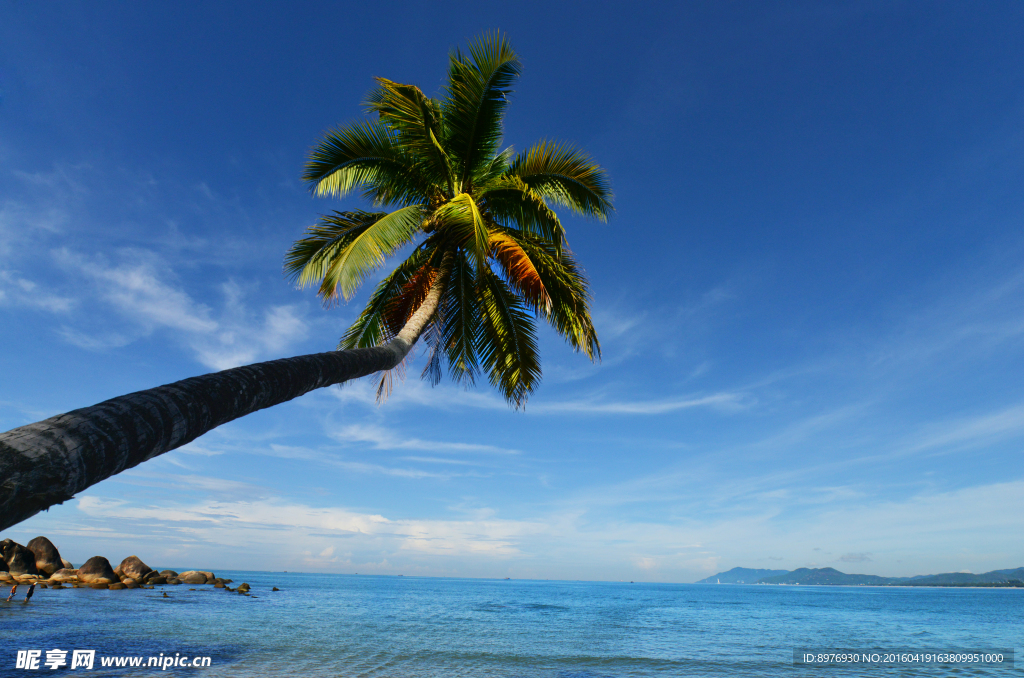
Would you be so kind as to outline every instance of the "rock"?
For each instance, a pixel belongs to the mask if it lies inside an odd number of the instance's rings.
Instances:
[[[131,578],[127,578],[123,580],[123,586],[130,589],[139,588],[139,582]]]
[[[78,581],[78,569],[69,569],[65,568],[57,571],[50,578],[50,582],[63,582]]]
[[[152,570],[144,575],[143,580],[147,582],[151,581],[156,578],[162,576],[158,571]]]
[[[23,574],[36,574],[37,570],[35,564],[35,554],[29,549],[9,539],[5,539],[0,544],[0,552],[6,564],[7,569],[12,575]]]
[[[119,590],[129,588],[134,588],[123,583],[114,583],[108,585],[107,588],[111,590]]]
[[[49,587],[48,586],[44,581],[44,583],[40,583],[39,586],[41,589],[45,589]]]
[[[251,588],[247,583],[243,583],[236,588],[240,592],[248,592]]]
[[[103,584],[118,583],[118,578],[112,569],[108,560],[101,556],[94,556],[84,563],[78,570],[78,577],[81,582],[89,584]]]
[[[50,540],[43,536],[39,536],[28,542],[27,548],[32,551],[35,556],[35,565],[38,572],[43,574],[50,575],[63,568],[62,560],[57,549]]]
[[[137,556],[133,555],[124,559],[118,567],[119,571],[114,571],[137,580],[144,580],[145,576],[154,571],[140,559]]]
[[[182,584],[182,581],[176,577],[174,577],[167,580],[167,583],[173,585],[178,585]]]
[[[0,552],[0,573],[7,573],[8,571],[8,567],[6,563],[3,559],[2,556],[2,552]]]
[[[157,576],[147,579],[147,583],[154,585],[163,585],[168,583],[168,579],[161,575],[157,575]]]
[[[71,562],[67,560],[62,558],[63,569],[75,569]]]
[[[96,582],[98,583],[92,583],[88,584],[89,587],[95,589],[107,589],[110,585],[107,583],[102,583]]]
[[[56,590],[66,588],[60,583],[58,582],[51,585],[50,584],[50,588]]]
[[[196,572],[192,572],[181,575],[181,581],[187,584],[205,584],[207,580],[205,573]]]
[[[168,578],[175,578],[179,576],[178,573],[172,570],[164,570],[159,573]]]
[[[278,587],[274,587],[273,586],[272,591],[279,591],[280,589],[276,588]]]
[[[0,573],[0,581],[8,581],[12,579],[11,575],[7,571],[3,571],[1,572]],[[0,560],[1,563],[3,561],[1,560]]]
[[[225,588],[225,584],[220,581],[218,581],[214,583],[214,587],[217,588]]]
[[[165,598],[169,598],[170,596],[165,592],[163,592],[163,597]]]

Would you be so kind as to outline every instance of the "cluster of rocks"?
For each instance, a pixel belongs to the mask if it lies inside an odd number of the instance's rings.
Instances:
[[[0,584],[37,583],[40,587],[57,589],[89,587],[99,589],[130,589],[141,588],[152,589],[158,585],[208,585],[249,596],[250,587],[245,582],[233,590],[228,584],[233,583],[231,579],[218,578],[212,572],[191,570],[179,573],[172,570],[155,571],[134,555],[127,557],[115,569],[103,556],[93,556],[78,569],[60,556],[59,552],[49,539],[40,535],[23,546],[9,539],[0,541]]]

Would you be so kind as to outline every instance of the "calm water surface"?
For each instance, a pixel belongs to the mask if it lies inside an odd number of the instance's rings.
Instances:
[[[142,676],[162,675],[218,677],[291,676],[374,678],[633,678],[661,676],[1024,676],[1024,655],[1015,668],[968,668],[860,666],[816,668],[792,665],[794,648],[1024,649],[1024,590],[682,585],[450,579],[218,571],[217,575],[250,583],[254,597],[248,598],[209,587],[167,586],[151,590],[38,590],[30,605],[0,603],[0,676],[48,674]],[[213,665],[208,668],[53,670],[14,670],[17,649],[56,649],[95,649],[98,655],[209,655]]]

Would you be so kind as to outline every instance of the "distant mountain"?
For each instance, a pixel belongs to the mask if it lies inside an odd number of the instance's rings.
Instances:
[[[732,569],[712,576],[697,582],[699,584],[713,584],[717,583],[728,584],[753,584],[765,577],[771,577],[788,573],[788,570],[753,569],[738,567]]]
[[[883,577],[875,575],[847,574],[830,567],[822,568],[802,568],[792,571],[742,568],[737,567],[696,582],[700,584],[751,584],[802,585],[829,585],[852,586],[862,585],[879,586],[957,586],[1024,585],[1024,568],[997,570],[981,574],[965,573],[948,573],[910,577]]]
[[[944,585],[967,584],[1003,584],[1013,581],[1024,581],[1024,567],[1014,569],[998,570],[980,574],[966,573],[948,573],[913,577],[906,581],[908,585]]]
[[[874,575],[846,574],[827,566],[826,568],[802,568],[776,576],[761,578],[758,583],[767,584],[810,585],[876,585],[891,585],[899,581],[894,578],[887,578]]]

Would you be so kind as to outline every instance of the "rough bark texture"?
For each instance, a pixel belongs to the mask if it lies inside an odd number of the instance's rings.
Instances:
[[[119,397],[0,434],[0,529],[5,529],[53,505],[62,503],[91,485],[142,462],[187,443],[218,426],[248,414],[295,398],[313,390],[395,367],[411,349],[411,343],[400,337],[385,346],[300,356],[240,367],[192,378]]]

